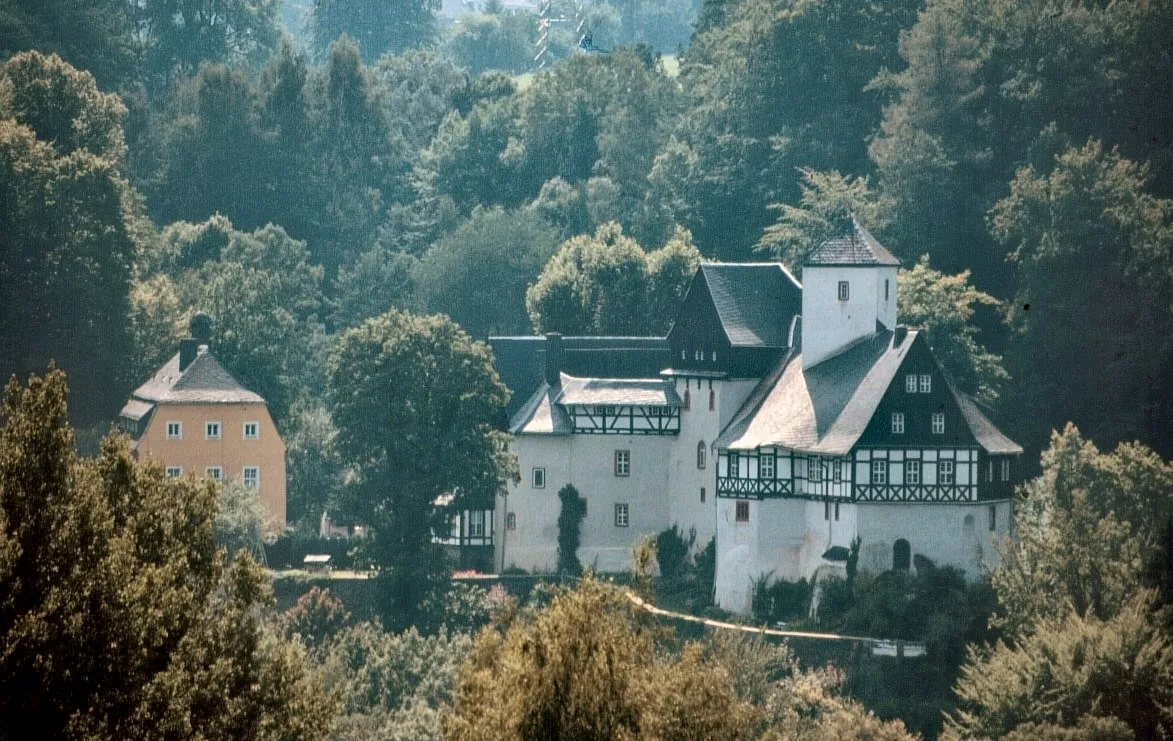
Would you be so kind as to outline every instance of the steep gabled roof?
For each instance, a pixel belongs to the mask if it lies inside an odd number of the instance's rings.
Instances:
[[[154,376],[133,392],[133,398],[140,401],[178,403],[265,403],[263,398],[242,386],[208,351],[201,351],[183,372],[179,371],[179,357],[178,353],[159,369]]]
[[[700,273],[706,283],[727,338],[733,347],[767,347],[780,348],[788,346],[790,318],[801,311],[801,286],[781,263],[702,263]]]
[[[552,389],[544,380],[539,387],[510,419],[508,431],[512,434],[533,434],[566,435],[571,434],[573,426],[564,409],[555,403],[562,389],[558,388]]]
[[[917,336],[913,331],[898,345],[893,342],[894,332],[886,331],[860,341],[839,354],[803,371],[801,353],[792,352],[782,359],[748,399],[715,443],[718,448],[751,449],[763,446],[777,446],[816,454],[841,455],[849,452],[864,431]]]
[[[808,257],[804,265],[817,267],[824,266],[854,267],[861,266],[899,266],[901,262],[885,248],[853,217],[851,234],[829,239],[820,244]]]

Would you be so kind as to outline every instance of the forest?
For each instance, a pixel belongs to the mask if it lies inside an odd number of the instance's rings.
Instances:
[[[6,718],[28,717],[50,738],[904,738],[911,733],[958,738],[1125,739],[1173,736],[1173,616],[1173,377],[1173,3],[1168,0],[596,0],[466,5],[454,16],[437,0],[0,0],[0,377],[11,378],[0,423],[0,739],[20,737]],[[267,402],[288,449],[288,521],[313,532],[324,510],[391,530],[455,486],[472,496],[515,474],[498,427],[507,397],[482,342],[493,334],[663,335],[699,262],[780,260],[791,268],[855,217],[901,260],[900,322],[923,328],[951,381],[1024,447],[1031,480],[1017,495],[1019,542],[981,588],[942,575],[899,586],[877,579],[844,586],[835,629],[932,637],[937,694],[917,710],[896,701],[874,706],[833,670],[805,668],[785,645],[667,635],[603,579],[526,596],[446,584],[430,561],[427,527],[373,541],[364,557],[383,567],[380,615],[358,617],[321,590],[277,611],[265,574],[248,555],[229,557],[234,542],[214,490],[137,463],[110,428],[131,391],[170,357],[196,311],[214,318],[217,357]],[[388,364],[433,362],[468,370],[372,426],[366,416]],[[448,451],[450,466],[413,477],[416,509],[387,510],[375,493],[424,446]],[[466,428],[427,433],[427,416],[456,396],[470,400]],[[894,603],[917,589],[923,616]],[[703,581],[701,554],[680,568]]]

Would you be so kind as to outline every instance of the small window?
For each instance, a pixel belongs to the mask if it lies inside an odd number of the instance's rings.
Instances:
[[[911,485],[919,485],[921,482],[921,460],[905,460],[905,483]]]
[[[206,475],[210,478],[216,481],[222,481],[223,475],[223,471],[221,467],[215,466],[211,466],[206,469]]]
[[[728,453],[727,472],[727,478],[740,478],[740,453],[732,451]]]
[[[952,485],[955,481],[955,465],[953,460],[943,460],[939,462],[938,483],[944,485]]]
[[[686,350],[682,349],[681,352],[681,360],[687,360],[687,354]]]
[[[994,479],[994,467],[993,460],[989,459],[987,462],[987,474],[986,478],[987,482],[992,482]]]
[[[840,503],[835,501],[834,508],[834,520],[839,522],[840,516]]]
[[[893,570],[909,571],[911,564],[911,550],[909,542],[904,539],[899,539],[895,541],[893,549]]]
[[[614,470],[615,476],[625,477],[630,475],[630,450],[616,450],[614,456]]]
[[[887,301],[889,300],[889,279],[885,279],[884,284],[884,300]]]
[[[809,456],[807,465],[808,471],[808,479],[813,482],[821,482],[823,479],[823,468],[821,458],[817,456]]]
[[[830,521],[831,517],[831,501],[824,501],[824,521]]]
[[[206,439],[212,440],[221,439],[221,423],[217,421],[213,422],[210,421],[205,423],[205,435]]]
[[[255,421],[249,421],[243,423],[243,435],[244,439],[254,440],[259,438],[259,423]]]
[[[697,349],[694,354],[694,360],[699,361],[703,361],[704,355],[704,351]]]
[[[474,510],[469,512],[469,522],[468,535],[471,537],[483,537],[485,533],[485,510]]]
[[[169,421],[167,424],[167,439],[182,439],[182,423],[177,421]]]
[[[921,374],[919,377],[919,393],[930,393],[932,388],[932,376],[929,374]]]
[[[932,426],[931,428],[932,434],[944,434],[945,430],[945,416],[943,412],[936,412],[932,414]]]
[[[510,531],[516,530],[516,515],[513,511],[506,514],[506,529]]]
[[[167,478],[172,479],[178,478],[182,475],[183,471],[182,467],[178,466],[166,466],[166,474]]]
[[[709,410],[714,412],[715,408],[715,390],[710,389],[709,398]]]
[[[759,460],[759,478],[763,480],[772,480],[775,478],[776,466],[776,460],[773,452],[763,452]]]
[[[848,464],[845,462],[838,462],[832,461],[830,463],[833,481],[837,483],[841,481],[842,477],[842,469]]]
[[[1010,462],[1009,458],[1004,458],[1001,462],[1001,480],[1004,482],[1008,482],[1010,479]]]
[[[701,486],[700,491],[700,502],[705,504],[706,500],[706,488]]]
[[[988,506],[988,529],[992,532],[996,530],[997,526],[997,511],[996,506]]]
[[[904,413],[892,413],[891,418],[891,432],[894,434],[903,434],[905,431],[905,417]]]
[[[242,482],[244,486],[248,488],[258,488],[259,484],[259,468],[254,466],[247,466],[243,468]]]
[[[685,410],[689,410],[691,406],[691,397],[690,392],[686,387],[685,393],[683,399],[683,407]]]
[[[849,300],[850,293],[848,281],[838,281],[838,301],[845,301]]]
[[[706,466],[706,449],[704,441],[700,441],[697,445],[697,468],[703,470]]]
[[[717,352],[712,350],[711,355],[711,361],[715,363],[717,360]]]
[[[888,462],[885,460],[874,460],[871,464],[871,484],[887,485],[887,476],[887,468]]]
[[[629,506],[625,503],[615,503],[614,521],[616,527],[628,527],[629,523]]]
[[[737,500],[735,507],[735,516],[736,522],[745,523],[749,522],[749,502],[745,500]]]
[[[543,467],[536,467],[532,469],[532,488],[539,489],[545,488],[546,484],[546,469]]]
[[[917,389],[917,374],[906,374],[906,393],[916,393]]]

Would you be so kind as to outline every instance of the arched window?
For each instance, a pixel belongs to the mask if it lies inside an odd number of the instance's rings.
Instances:
[[[691,406],[691,400],[690,391],[686,388],[683,400],[683,407],[685,410],[689,410]]]
[[[893,570],[909,571],[911,563],[911,550],[909,542],[904,539],[899,539],[895,541],[893,548]]]
[[[715,410],[715,390],[710,388],[709,399],[709,410],[711,411]]]
[[[706,449],[704,441],[700,441],[697,445],[697,469],[703,469],[706,467]]]

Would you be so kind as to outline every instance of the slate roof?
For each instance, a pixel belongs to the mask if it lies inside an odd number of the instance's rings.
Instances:
[[[682,401],[676,391],[672,382],[659,379],[580,379],[563,375],[562,391],[556,402],[562,405],[616,405],[639,406],[665,406],[678,407],[683,406]]]
[[[540,386],[511,418],[509,424],[509,433],[514,434],[535,434],[568,435],[572,433],[572,424],[564,409],[557,405],[555,401],[561,389],[552,389],[543,381]]]
[[[700,269],[705,280],[723,328],[731,344],[736,347],[788,347],[790,318],[801,312],[801,285],[781,263],[702,263]]]
[[[134,391],[132,401],[180,403],[265,403],[263,398],[242,386],[209,352],[205,350],[200,352],[184,371],[180,372],[178,353],[159,369],[151,379]]]
[[[839,354],[803,371],[800,351],[788,353],[754,391],[715,443],[716,448],[751,449],[766,445],[825,455],[843,455],[849,452],[864,431],[912,345],[917,332],[911,330],[899,345],[893,344],[894,332],[886,331],[860,341]]]
[[[967,396],[950,388],[971,431],[981,446],[988,452],[992,454],[1019,454],[1023,453],[1023,448],[998,430],[994,425],[980,410],[975,402]]]
[[[562,341],[562,370],[575,377],[618,378],[653,378],[668,364],[670,355],[666,338],[654,337],[587,337],[565,336]],[[506,412],[511,418],[530,399],[544,382],[546,339],[541,336],[514,336],[510,337],[489,337],[489,343],[494,353],[494,361],[499,377],[512,394]]]
[[[149,402],[132,399],[120,410],[120,416],[137,421],[139,421],[153,410],[155,405]]]
[[[885,248],[853,217],[851,234],[826,240],[811,253],[804,264],[806,266],[838,266],[842,267],[861,266],[899,266],[901,262]]]

